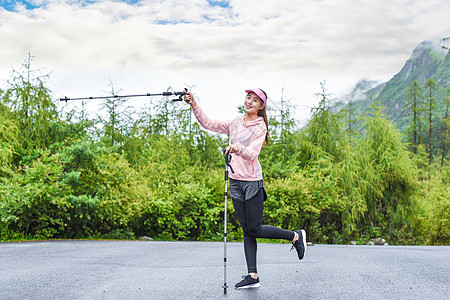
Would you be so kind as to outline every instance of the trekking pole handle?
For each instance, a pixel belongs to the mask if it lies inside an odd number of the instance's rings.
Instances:
[[[234,171],[230,163],[232,158],[231,154],[229,153],[225,154],[226,149],[225,151],[224,149],[224,154],[225,162],[226,166],[230,168],[231,171],[234,175]]]
[[[183,89],[186,91],[182,92],[176,92],[172,93],[176,96],[180,96],[177,98],[171,100],[173,101],[183,101],[182,97],[186,95],[185,94],[189,91],[188,90],[187,88]]]

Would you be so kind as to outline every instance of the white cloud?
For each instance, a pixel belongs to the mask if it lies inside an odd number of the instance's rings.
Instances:
[[[62,0],[48,1],[35,0],[33,4],[40,7],[29,11],[23,6],[14,12],[0,9],[0,79],[5,79],[12,66],[17,66],[29,50],[36,58],[34,62],[52,72],[51,87],[57,96],[67,92],[96,94],[106,88],[108,78],[112,78],[117,86],[126,89],[135,89],[150,84],[164,90],[168,85],[196,84],[198,93],[208,106],[207,94],[224,88],[221,95],[216,96],[224,103],[231,97],[239,97],[241,89],[250,86],[266,87],[276,100],[283,86],[299,106],[311,104],[312,94],[319,90],[319,81],[328,79],[330,92],[340,93],[362,77],[387,80],[399,70],[415,46],[424,39],[438,39],[450,35],[448,23],[450,5],[447,0],[415,1],[406,0],[392,1],[347,0],[301,1],[240,0],[220,1],[223,6],[211,5],[205,0],[150,0],[131,5],[123,2],[101,0],[94,3]],[[234,106],[228,114],[235,113]]]

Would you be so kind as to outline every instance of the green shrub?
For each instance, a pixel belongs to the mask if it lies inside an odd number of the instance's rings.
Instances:
[[[62,237],[67,225],[66,221],[70,216],[68,210],[69,204],[66,197],[70,194],[70,188],[60,182],[63,175],[63,165],[57,156],[50,156],[46,153],[42,153],[42,157],[34,162],[32,166],[23,168],[16,172],[11,179],[1,185],[0,211],[1,219],[2,240],[19,237],[38,239],[55,238]]]
[[[268,198],[265,203],[264,223],[292,230],[303,228],[307,229],[309,233],[309,238],[313,241],[331,242],[335,231],[341,229],[341,214],[345,206],[344,199],[340,190],[337,185],[336,180],[329,176],[324,176],[325,169],[317,168],[309,170],[301,170],[294,174],[286,178],[274,180],[266,184]]]

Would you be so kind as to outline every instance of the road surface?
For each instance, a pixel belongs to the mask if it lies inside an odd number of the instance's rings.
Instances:
[[[0,243],[0,299],[449,299],[450,273],[449,263],[450,247],[316,245],[309,248],[304,260],[299,261],[294,250],[290,252],[290,244],[258,244],[258,271],[261,283],[261,288],[249,290],[235,290],[234,285],[246,272],[242,243],[228,243],[228,261],[227,274],[229,287],[227,295],[223,295],[223,242],[168,242],[146,241],[48,241],[42,242]]]

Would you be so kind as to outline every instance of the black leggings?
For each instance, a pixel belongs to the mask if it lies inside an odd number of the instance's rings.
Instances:
[[[262,220],[264,201],[264,192],[263,188],[260,188],[257,194],[251,199],[242,202],[233,200],[233,204],[235,211],[244,233],[244,250],[249,274],[250,273],[257,273],[256,263],[257,243],[256,238],[283,239],[291,241],[294,237],[294,233],[295,232],[268,225],[262,225]]]

